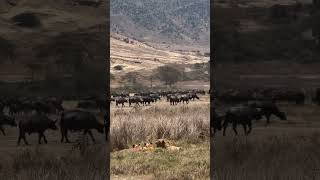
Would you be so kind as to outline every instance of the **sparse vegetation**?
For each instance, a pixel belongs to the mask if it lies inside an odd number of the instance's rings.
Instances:
[[[164,65],[166,66],[161,66],[157,68],[157,74],[156,76],[167,85],[171,86],[172,85],[179,81],[181,77],[181,73],[178,69],[173,67],[174,66],[168,65]]]
[[[119,71],[123,70],[123,66],[121,65],[117,65],[113,67],[115,70]]]

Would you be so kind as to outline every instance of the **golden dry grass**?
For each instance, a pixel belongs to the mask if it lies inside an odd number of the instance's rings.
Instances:
[[[157,179],[209,179],[210,160],[209,141],[209,104],[208,97],[201,96],[201,101],[191,102],[187,105],[170,106],[169,103],[164,100],[146,107],[132,107],[118,108],[113,105],[111,109],[111,136],[110,134],[112,154],[111,155],[111,177],[115,177],[125,179],[130,176],[136,176],[147,175],[146,178]],[[115,150],[127,149],[136,143],[154,141],[161,138],[168,139],[176,143],[174,144],[183,150],[175,151],[168,151],[160,148],[151,153],[120,151]]]

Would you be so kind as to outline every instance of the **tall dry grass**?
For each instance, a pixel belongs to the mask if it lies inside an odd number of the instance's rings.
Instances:
[[[111,114],[111,125],[110,140],[112,152],[111,155],[111,162],[110,166],[111,178],[118,179],[152,179],[159,180],[165,179],[169,180],[186,179],[197,179],[202,180],[210,178],[210,160],[209,127],[209,101],[208,97],[200,97],[201,101],[193,101],[186,105],[180,104],[176,106],[171,106],[164,100],[148,106],[118,108],[112,105]],[[172,140],[176,146],[181,147],[181,150],[173,152],[159,148],[154,152],[144,152],[116,151],[123,149],[128,148],[133,144],[148,141],[152,142],[158,138],[163,138]]]
[[[158,104],[155,104],[148,107],[132,107],[122,108],[112,107],[111,116],[111,130],[110,134],[111,144],[111,149],[116,150],[120,150],[129,147],[131,144],[143,141],[151,141],[156,139],[165,138],[173,140],[186,140],[190,142],[196,142],[203,137],[209,137],[209,103],[192,102],[187,105],[170,106],[169,103],[163,101]]]
[[[219,133],[212,141],[211,155],[213,156],[213,161],[211,165],[214,170],[212,175],[213,179],[226,180],[316,180],[320,179],[320,138],[319,107],[308,105],[301,106],[291,105],[280,105],[280,108],[286,112],[288,117],[288,121],[280,121],[272,117],[272,122],[268,127],[264,126],[264,122],[254,124],[252,133],[248,136],[244,136],[241,127],[239,127],[239,135],[235,136],[231,127],[227,132],[227,136],[224,137]]]
[[[81,142],[75,144],[68,150],[63,153],[51,151],[40,146],[29,146],[14,154],[4,160],[0,161],[0,179],[7,180],[103,180],[110,176],[107,165],[107,161],[109,160],[109,152],[107,151],[106,144],[93,145],[89,145],[86,140],[81,140]]]

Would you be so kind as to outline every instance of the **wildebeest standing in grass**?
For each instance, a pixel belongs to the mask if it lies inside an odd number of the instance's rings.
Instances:
[[[185,101],[187,105],[188,104],[190,99],[189,96],[190,95],[182,95],[180,98],[180,102],[183,102],[184,105]]]
[[[96,129],[99,133],[103,133],[104,131],[105,126],[101,123],[99,123],[94,114],[90,112],[78,110],[68,110],[70,111],[66,111],[61,114],[60,126],[61,130],[61,142],[64,142],[64,138],[68,144],[70,142],[68,138],[68,130],[75,131],[82,131],[83,129],[84,134],[90,133],[89,134],[93,142],[95,142],[95,140],[91,131],[91,129]]]
[[[4,129],[3,130],[3,125],[9,125],[13,127],[16,127],[17,125],[14,118],[6,115],[1,112],[0,113],[0,130],[4,136],[5,134],[6,136]]]
[[[225,134],[227,127],[229,123],[232,123],[234,132],[237,136],[237,125],[240,124],[242,125],[244,129],[245,135],[247,135],[251,132],[252,128],[252,120],[260,120],[262,117],[261,113],[258,109],[247,106],[235,106],[237,107],[232,107],[227,111],[225,116],[225,120],[223,124],[224,129],[223,130],[223,134],[225,137]],[[248,125],[249,129],[247,131],[247,127]]]
[[[119,97],[115,100],[116,102],[116,106],[118,106],[118,104],[122,104],[122,107],[126,106],[123,104],[129,101],[125,98],[123,97]]]
[[[141,105],[138,103],[143,103],[143,101],[141,97],[137,96],[132,96],[134,97],[129,97],[129,105],[130,107],[132,103],[134,103],[139,106]]]
[[[265,116],[267,120],[267,124],[271,123],[270,122],[270,119],[271,115],[275,115],[277,117],[282,120],[287,120],[285,113],[279,110],[279,109],[275,103],[271,101],[251,101],[253,102],[248,102],[248,105],[253,108],[257,108],[261,109],[261,115]]]
[[[154,99],[155,102],[157,102],[157,100],[161,100],[161,98],[159,94],[150,94],[150,97]]]
[[[199,100],[200,99],[197,95],[196,93],[189,93],[189,98],[193,100],[198,99]]]
[[[150,105],[150,103],[156,101],[150,96],[144,96],[142,97],[143,105],[148,105],[146,104]]]
[[[173,95],[172,94],[169,98],[170,105],[177,105],[180,101],[181,100],[177,97],[179,96]]]
[[[48,129],[56,130],[58,129],[56,125],[57,120],[52,120],[48,118],[45,114],[37,114],[39,113],[28,116],[25,116],[23,120],[22,118],[19,122],[19,132],[18,145],[19,145],[22,138],[27,146],[28,144],[28,143],[25,136],[26,133],[30,134],[33,133],[38,133],[39,136],[38,143],[41,144],[41,138],[43,138],[44,142],[47,143],[47,140],[44,134],[44,132]]]

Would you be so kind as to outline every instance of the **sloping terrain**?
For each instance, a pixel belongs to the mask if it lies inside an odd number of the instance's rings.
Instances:
[[[183,71],[193,77],[201,77],[196,79],[198,80],[207,81],[209,78],[208,71],[208,67],[209,55],[199,51],[195,51],[185,50],[175,51],[168,49],[164,49],[157,47],[152,46],[134,39],[129,38],[118,34],[112,34],[110,42],[111,44],[110,52],[111,56],[110,72],[113,76],[111,84],[111,87],[118,87],[119,85],[123,85],[123,80],[127,80],[128,73],[134,73],[136,78],[138,82],[145,85],[150,83],[150,78],[155,74],[158,67],[166,65],[172,65],[180,71]],[[155,85],[162,85],[157,79],[153,79]],[[194,68],[198,64],[200,64],[201,69]],[[195,82],[190,83],[194,84]],[[205,77],[207,78],[200,78]]]
[[[34,63],[38,63],[45,66],[51,63],[55,64],[58,60],[63,64],[75,58],[82,57],[71,54],[67,55],[58,53],[61,49],[80,48],[85,48],[86,52],[96,53],[89,59],[101,64],[105,61],[105,51],[96,50],[91,46],[84,46],[84,40],[87,44],[88,38],[94,44],[106,41],[106,27],[108,20],[105,14],[106,2],[103,2],[97,7],[72,4],[68,1],[63,0],[55,1],[50,0],[46,1],[26,1],[28,0],[14,1],[16,5],[8,3],[13,1],[1,1],[0,10],[0,40],[0,55],[1,61],[0,74],[0,80],[19,81],[31,75],[25,64]],[[24,16],[20,22],[15,21],[15,17],[21,15],[29,14],[29,17]],[[37,27],[30,24],[34,19],[39,22]],[[11,48],[2,44],[6,43],[12,44]],[[108,48],[102,44],[101,48]]]
[[[208,62],[209,58],[200,53],[196,51],[179,51],[181,52],[166,50],[158,49],[144,43],[115,34],[111,36],[111,65],[110,69],[111,73],[114,73],[118,74],[132,72],[130,71],[148,72],[152,71],[160,66],[167,64],[188,64],[203,63]],[[123,66],[123,71],[118,71],[113,68],[119,65]]]
[[[167,0],[163,1],[149,0],[137,0],[133,1],[127,0],[119,0],[115,1],[111,1],[110,11],[111,31],[117,33],[133,38],[139,39],[141,41],[151,42],[161,44],[193,44],[193,46],[199,46],[199,48],[204,48],[209,49],[209,41],[210,27],[209,22],[210,16],[209,12],[210,12],[209,0],[200,0],[196,1],[190,0]]]

